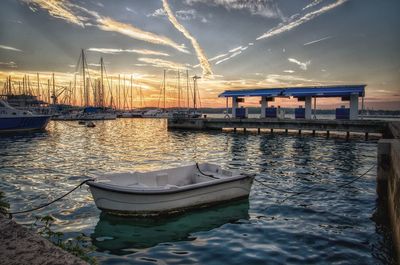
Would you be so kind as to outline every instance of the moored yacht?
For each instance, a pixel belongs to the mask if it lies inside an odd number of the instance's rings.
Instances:
[[[27,131],[40,130],[45,129],[50,119],[50,115],[35,115],[28,111],[20,110],[14,108],[10,106],[6,101],[0,100],[0,132],[4,133],[5,132],[14,132]]]

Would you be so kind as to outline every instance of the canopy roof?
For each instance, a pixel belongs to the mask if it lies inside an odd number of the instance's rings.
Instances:
[[[339,86],[318,86],[296,87],[271,88],[255,89],[231,90],[227,90],[220,94],[219,97],[259,97],[263,96],[268,97],[286,97],[290,96],[297,97],[304,97],[308,96],[317,97],[344,97],[356,94],[361,97],[365,95],[365,85],[341,85]]]

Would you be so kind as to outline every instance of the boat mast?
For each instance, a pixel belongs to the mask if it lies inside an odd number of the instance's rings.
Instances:
[[[37,73],[37,96],[39,100],[40,94],[40,84],[39,77],[39,73]]]
[[[196,75],[194,76],[193,77],[194,86],[193,89],[193,98],[194,110],[198,109],[197,108],[196,96],[197,92],[196,93],[197,84],[197,80],[201,78],[202,77],[200,77]]]
[[[27,75],[27,79],[26,86],[27,87],[26,94],[30,94],[30,84],[29,75]]]
[[[120,102],[121,104],[120,99],[120,73],[118,76],[118,99],[117,97],[118,105],[117,103],[118,107],[118,110],[120,110],[120,104],[121,106]]]
[[[53,105],[55,105],[57,100],[56,101],[55,88],[55,77],[53,72],[52,75],[52,95]]]
[[[178,108],[179,108],[181,107],[180,102],[181,95],[180,82],[180,71],[178,68]]]
[[[103,62],[103,58],[101,57],[100,61],[101,69],[101,77],[100,84],[99,99],[100,107],[104,107],[104,89],[103,74],[103,70],[104,66]]]
[[[51,104],[50,88],[50,79],[48,79],[47,86],[48,84],[47,95],[47,100],[48,104]]]
[[[127,98],[126,91],[126,77],[124,74],[123,79],[123,95],[124,99],[123,104],[123,108],[125,111],[127,107],[127,103],[126,96]]]
[[[113,77],[111,75],[110,78],[110,108],[113,108],[114,109],[113,103],[114,105],[113,98],[113,93],[112,95],[113,87],[113,83],[112,85],[113,81]]]
[[[133,108],[133,87],[132,89],[133,78],[131,74],[130,87],[130,103],[131,101],[130,107],[132,111]]]
[[[25,94],[25,79],[26,75],[25,74],[22,80],[22,93]]]
[[[74,74],[74,83],[73,98],[73,105],[76,105],[76,74]]]
[[[164,110],[165,112],[166,104],[166,83],[165,85],[166,81],[166,71],[164,68],[164,75],[163,90],[163,100]]]
[[[187,87],[187,105],[188,111],[190,107],[189,100],[190,93],[189,92],[189,74],[187,69],[186,71]]]
[[[81,53],[82,61],[82,78],[83,80],[84,102],[85,100],[84,105],[86,108],[88,105],[88,93],[86,85],[85,67],[85,58],[84,49],[82,49],[82,55]]]

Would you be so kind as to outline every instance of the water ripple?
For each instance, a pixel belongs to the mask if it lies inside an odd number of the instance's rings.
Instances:
[[[93,254],[104,264],[394,264],[391,251],[390,234],[385,223],[374,216],[377,210],[375,188],[376,171],[371,171],[360,180],[342,189],[337,189],[340,185],[365,172],[376,160],[376,142],[358,140],[347,142],[343,139],[262,133],[258,135],[254,133],[167,131],[165,120],[122,119],[114,121],[96,122],[96,129],[82,126],[70,127],[76,122],[50,122],[48,131],[24,135],[0,136],[0,189],[4,190],[13,210],[27,209],[57,197],[90,175],[98,172],[147,170],[185,164],[195,161],[209,161],[228,168],[257,173],[257,179],[269,185],[288,191],[304,191],[312,187],[314,191],[285,200],[287,195],[254,183],[249,200],[159,220],[141,220],[109,216],[101,213],[95,206],[87,189],[83,187],[67,198],[35,213],[16,216],[17,221],[28,225],[34,221],[34,216],[50,214],[56,219],[55,228],[70,237],[82,232],[89,235],[96,250]]]

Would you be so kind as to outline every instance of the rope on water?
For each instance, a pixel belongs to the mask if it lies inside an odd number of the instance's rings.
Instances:
[[[284,193],[288,193],[293,194],[299,193],[297,191],[287,190],[285,190],[273,187],[273,186],[268,185],[263,182],[256,179],[254,179],[254,181],[265,187],[269,188],[269,189]]]
[[[362,174],[360,176],[356,177],[351,180],[344,183],[338,186],[338,188],[334,189],[327,189],[323,191],[327,192],[336,192],[345,187],[348,186],[361,178],[371,171],[374,167],[375,169],[375,165],[374,165],[371,167]],[[305,191],[294,193],[296,194],[290,195],[288,196],[281,201],[281,203],[285,202],[286,200],[295,196],[298,195],[309,193],[314,190],[315,190],[315,186],[314,186],[309,189]]]
[[[13,215],[18,214],[26,213],[38,210],[39,209],[46,207],[62,199],[77,189],[83,185],[87,182],[94,179],[86,179],[69,191],[63,195],[51,201],[31,209],[21,211],[11,212],[7,212],[7,215],[8,213],[10,219],[11,219]]]
[[[298,195],[305,194],[309,193],[317,188],[318,184],[314,185],[310,188],[304,191],[300,191],[286,190],[274,187],[254,178],[254,181],[263,186],[269,189],[283,193],[290,194],[292,194],[284,198],[280,203],[284,202],[288,199]],[[348,186],[363,177],[375,167],[375,165],[371,167],[362,174],[361,175],[356,177],[351,180],[344,183],[338,186],[338,188],[334,190],[330,189],[326,189],[325,192],[336,192],[342,188]]]

